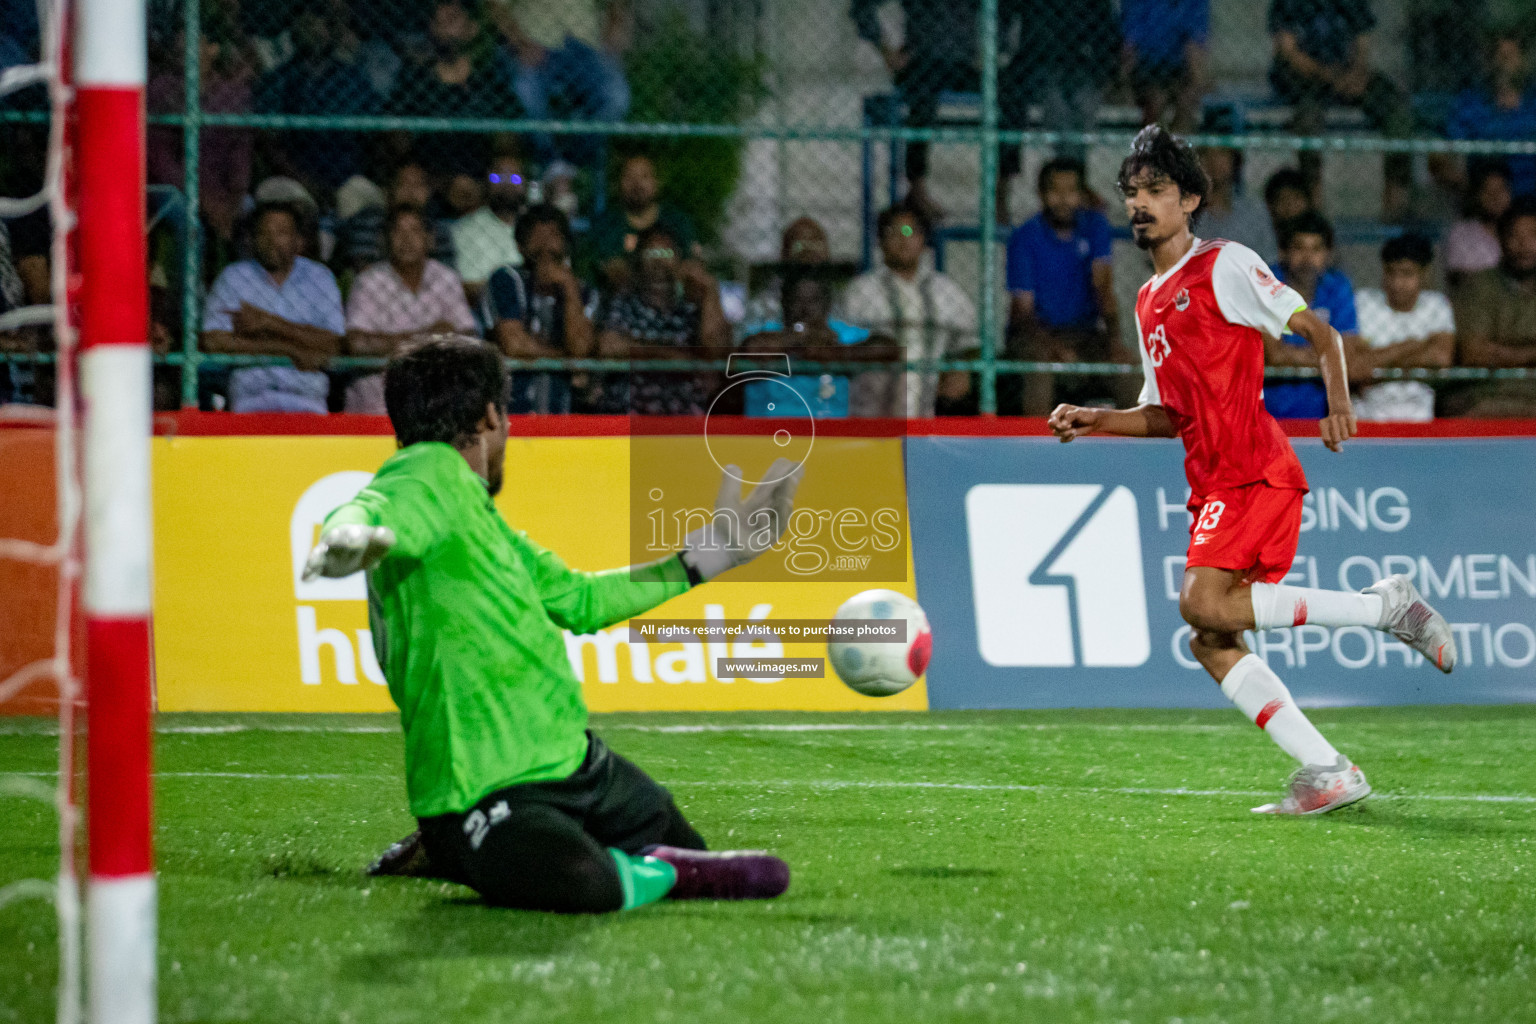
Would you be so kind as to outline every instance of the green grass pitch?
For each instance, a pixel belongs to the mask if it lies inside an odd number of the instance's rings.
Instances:
[[[669,903],[609,917],[571,918],[485,909],[460,887],[417,880],[365,880],[360,866],[406,830],[399,733],[389,716],[159,716],[157,736],[161,1021],[179,1024],[238,1022],[701,1022],[1084,1021],[1185,1022],[1536,1021],[1536,707],[1331,710],[1315,714],[1324,731],[1366,769],[1378,793],[1360,808],[1302,821],[1253,816],[1248,808],[1278,795],[1289,764],[1236,712],[1060,712],[857,715],[598,715],[594,728],[666,784],[714,846],[773,848],[793,864],[790,892],[772,903]],[[51,908],[30,900],[0,908],[0,1021],[51,1022],[56,962]],[[0,884],[53,871],[54,815],[44,804],[0,795]],[[43,723],[0,719],[0,771],[47,781],[56,744]]]

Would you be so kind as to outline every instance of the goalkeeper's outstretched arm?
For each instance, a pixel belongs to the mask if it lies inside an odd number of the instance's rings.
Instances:
[[[551,620],[579,635],[607,627],[644,612],[732,568],[745,564],[777,544],[787,523],[803,470],[780,458],[770,467],[765,480],[744,500],[741,493],[741,471],[733,465],[725,468],[712,522],[688,536],[682,551],[646,564],[597,572],[570,570],[555,553],[537,546],[523,534],[518,534]]]

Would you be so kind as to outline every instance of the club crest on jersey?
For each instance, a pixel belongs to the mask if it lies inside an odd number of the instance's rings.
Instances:
[[[1286,285],[1279,281],[1264,267],[1259,265],[1253,268],[1260,286],[1268,290],[1271,297],[1277,296]]]
[[[1190,303],[1190,297],[1187,289],[1181,289],[1176,295],[1173,302],[1175,309],[1181,312],[1187,309]]]

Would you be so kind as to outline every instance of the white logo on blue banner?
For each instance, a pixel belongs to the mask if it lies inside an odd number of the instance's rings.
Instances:
[[[1135,667],[1146,663],[1151,652],[1137,504],[1131,489],[1093,484],[981,484],[969,489],[965,500],[978,651],[987,664],[999,667]]]

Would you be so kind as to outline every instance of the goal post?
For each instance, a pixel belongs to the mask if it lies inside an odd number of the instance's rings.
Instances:
[[[85,564],[82,606],[86,627],[88,885],[86,896],[87,1006],[91,1024],[150,1024],[155,1020],[156,894],[151,834],[150,466],[151,394],[145,225],[145,124],[146,34],[144,0],[75,0],[72,74],[74,90],[73,188],[78,221],[74,230],[83,422],[84,544]]]

